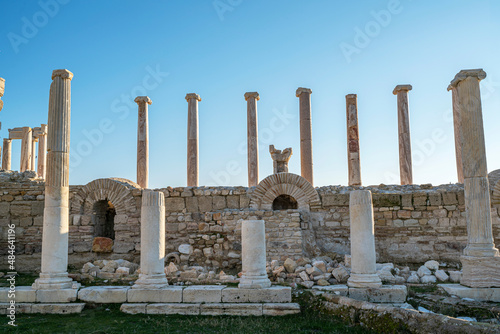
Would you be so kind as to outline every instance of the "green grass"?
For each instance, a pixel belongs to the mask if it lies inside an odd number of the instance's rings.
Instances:
[[[30,273],[18,273],[15,280],[15,285],[18,286],[31,286],[34,282],[39,276],[38,274]],[[5,287],[9,286],[7,279],[10,277],[6,275],[0,278],[0,287]]]
[[[34,333],[38,334],[49,333],[87,333],[98,334],[129,333],[230,333],[352,333],[375,333],[361,327],[351,327],[342,323],[336,318],[330,315],[308,312],[296,315],[269,317],[206,316],[154,315],[129,315],[119,311],[119,305],[101,305],[93,309],[87,308],[80,314],[66,315],[25,315],[19,314],[16,318],[17,327],[8,326],[6,316],[0,327],[0,333]]]

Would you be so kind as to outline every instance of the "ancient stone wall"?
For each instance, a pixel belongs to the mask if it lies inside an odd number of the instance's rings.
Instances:
[[[350,252],[349,235],[349,192],[352,187],[329,186],[317,188],[321,204],[317,203],[308,210],[295,209],[276,211],[251,208],[252,192],[255,188],[237,187],[187,187],[158,189],[166,196],[166,253],[173,253],[170,257],[180,257],[181,264],[198,265],[225,269],[239,267],[241,262],[240,219],[266,219],[266,230],[268,259],[298,258],[304,256],[345,254]],[[457,262],[467,240],[463,189],[462,185],[430,186],[382,186],[368,187],[373,193],[376,247],[379,262],[417,263],[432,259],[448,262]],[[121,179],[103,179],[94,181],[84,186],[70,186],[70,215],[69,244],[70,264],[78,266],[88,261],[98,259],[125,259],[138,262],[140,251],[140,214],[141,190],[135,183]],[[0,173],[0,253],[6,254],[7,224],[16,224],[16,242],[18,268],[24,268],[28,271],[39,269],[40,260],[45,183],[32,179],[26,174],[12,173]],[[91,251],[94,231],[93,209],[95,202],[109,200],[115,208],[114,225],[115,236],[113,253],[95,253]],[[492,208],[493,232],[497,245],[500,240],[500,203],[494,202]],[[6,256],[1,256],[0,268],[6,267]]]

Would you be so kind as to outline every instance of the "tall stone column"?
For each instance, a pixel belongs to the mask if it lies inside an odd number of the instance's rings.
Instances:
[[[358,123],[357,102],[357,94],[348,94],[346,97],[346,107],[347,129],[348,158],[348,180],[350,186],[361,186],[360,156]]]
[[[32,151],[31,149],[32,154],[31,161],[31,165],[30,170],[35,171],[36,171],[36,158],[35,154],[36,150],[36,143],[38,142],[38,138],[32,137]]]
[[[462,257],[463,272],[461,284],[473,287],[500,287],[500,257],[498,249],[495,247],[492,232],[492,228],[489,183],[487,176],[487,166],[481,102],[479,81],[486,77],[486,73],[481,69],[461,70],[451,82],[451,86],[456,90],[458,106],[461,120],[460,133],[460,139],[462,150],[462,157],[468,241]]]
[[[247,102],[247,144],[248,166],[248,186],[250,187],[257,186],[259,182],[259,168],[258,145],[258,126],[257,107],[257,103],[260,99],[259,93],[255,92],[248,92],[244,94],[245,99]]]
[[[32,166],[32,130],[30,127],[23,127],[23,133],[21,151],[21,155],[20,172],[23,172],[27,170],[30,170]]]
[[[163,192],[146,189],[142,191],[141,224],[141,260],[140,258],[141,273],[133,288],[160,288],[169,285],[164,272],[165,250],[165,202]]]
[[[185,98],[188,103],[188,110],[187,153],[187,186],[198,186],[199,182],[199,153],[198,130],[198,102],[202,100],[199,95],[194,93],[188,93]]]
[[[310,97],[312,89],[299,87],[296,91],[296,97],[299,97],[300,123],[300,142],[301,164],[301,176],[303,177],[313,185],[313,172],[312,139],[312,126],[311,105],[311,101]]]
[[[365,288],[376,288],[381,286],[382,282],[376,272],[376,258],[374,232],[374,225],[372,199],[372,193],[368,190],[355,190],[350,193],[350,203],[349,207],[350,217],[351,258],[351,275],[347,282],[350,287]]]
[[[5,170],[11,170],[11,158],[12,144],[12,140],[8,138],[4,138],[3,141],[3,146],[2,165],[2,169]]]
[[[47,173],[45,183],[45,201],[43,225],[41,271],[40,276],[32,286],[36,289],[63,289],[72,287],[72,279],[68,277],[67,269],[68,261],[69,206],[69,160],[70,138],[71,90],[71,81],[74,75],[69,70],[53,70],[49,102],[47,150]]]
[[[266,270],[266,247],[265,224],[265,220],[243,220],[241,226],[242,250],[242,275],[238,288],[255,289],[267,288],[271,286],[271,282],[268,278]]]
[[[448,91],[452,91],[453,120],[454,124],[455,149],[456,157],[457,173],[458,183],[464,183],[463,167],[462,160],[462,148],[460,136],[461,121],[458,96],[457,89],[451,85],[448,86]]]
[[[5,83],[5,79],[1,78],[0,79],[0,98],[3,97],[4,93]],[[0,99],[0,112],[3,108],[4,102]]]
[[[47,126],[46,124],[42,124],[39,131],[37,133],[39,142],[38,145],[38,156],[37,173],[38,177],[45,179],[46,160],[47,148]]]
[[[137,184],[144,188],[148,188],[149,162],[149,142],[148,119],[148,105],[153,104],[149,97],[145,96],[137,96],[134,101],[138,104],[138,121],[137,144]]]
[[[398,120],[399,144],[400,175],[401,185],[406,185],[413,184],[412,169],[411,144],[408,101],[408,91],[412,90],[412,85],[398,85],[393,89],[393,94],[397,96]]]

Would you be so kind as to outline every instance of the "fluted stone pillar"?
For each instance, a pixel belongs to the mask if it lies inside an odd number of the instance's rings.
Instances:
[[[188,93],[185,98],[188,103],[188,110],[187,153],[187,186],[199,186],[199,153],[198,130],[198,102],[202,100],[199,95],[194,93]]]
[[[311,105],[311,101],[310,97],[312,89],[299,87],[296,91],[296,95],[299,99],[300,121],[300,142],[301,164],[301,176],[303,177],[313,185],[313,172],[312,139],[312,126]]]
[[[38,156],[37,173],[38,177],[45,179],[46,162],[47,146],[47,126],[46,124],[42,124],[38,133]]]
[[[350,193],[350,201],[349,205],[350,221],[351,261],[351,275],[348,281],[348,286],[359,288],[375,288],[379,287],[383,284],[376,272],[376,258],[374,232],[374,223],[373,214],[372,195],[369,190],[355,190]]]
[[[32,166],[32,157],[33,159],[32,153],[33,155],[32,148],[32,129],[29,127],[23,127],[23,134],[21,146],[21,153],[20,172],[23,172],[27,170],[30,170]]]
[[[393,94],[397,96],[398,120],[399,146],[400,175],[401,185],[406,185],[413,184],[412,169],[411,144],[408,99],[408,91],[412,90],[412,85],[398,85],[393,89]]]
[[[165,250],[165,202],[163,192],[146,189],[142,191],[141,224],[141,257],[140,259],[141,273],[133,288],[160,288],[169,285],[164,272]]]
[[[4,138],[3,141],[3,146],[2,165],[2,169],[5,170],[11,170],[11,158],[12,144],[12,140],[8,138]]]
[[[43,225],[41,271],[40,276],[32,286],[37,289],[63,289],[72,287],[72,279],[68,277],[67,269],[68,261],[69,206],[69,159],[70,137],[71,91],[71,81],[74,73],[65,70],[54,70],[52,74],[52,83],[50,87],[47,148],[47,173],[45,183],[45,201]]]
[[[244,94],[245,99],[247,102],[247,144],[248,166],[248,186],[250,187],[257,186],[259,182],[259,168],[258,145],[258,130],[257,103],[260,99],[259,93],[255,92],[248,92]]]
[[[134,101],[138,104],[138,120],[137,143],[137,184],[144,188],[148,188],[149,162],[149,141],[148,118],[148,105],[153,104],[149,97],[145,96],[137,96]]]
[[[462,148],[460,136],[461,121],[458,96],[457,89],[451,85],[449,85],[447,90],[452,92],[452,97],[453,119],[454,127],[455,149],[456,157],[457,173],[458,183],[464,183],[463,167],[462,160]]]
[[[357,94],[348,94],[346,97],[346,107],[347,129],[348,163],[348,181],[350,186],[361,186],[360,156],[358,123],[357,102]]]
[[[267,288],[271,286],[271,282],[268,278],[266,270],[266,248],[265,225],[265,220],[243,220],[241,226],[242,250],[242,274],[238,288],[254,289]]]
[[[495,247],[492,232],[492,227],[489,185],[487,175],[487,169],[485,143],[479,82],[486,77],[486,73],[481,69],[474,70],[461,70],[451,82],[451,86],[456,90],[458,106],[461,120],[460,133],[464,182],[465,201],[468,239],[464,254],[461,259],[463,267],[463,273],[461,284],[473,287],[500,287],[500,257],[498,249]]]
[[[30,170],[35,171],[36,171],[36,154],[35,156],[36,149],[36,145],[38,141],[38,138],[32,137],[32,151],[31,149],[32,154]]]

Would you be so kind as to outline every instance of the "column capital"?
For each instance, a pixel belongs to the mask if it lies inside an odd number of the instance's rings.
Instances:
[[[257,101],[260,100],[260,97],[258,92],[246,92],[244,95],[246,102],[251,97],[255,98]]]
[[[306,93],[311,94],[312,92],[312,90],[308,88],[300,87],[296,90],[296,97],[299,97],[302,93]]]
[[[404,91],[408,92],[408,91],[412,90],[412,85],[408,84],[403,84],[405,85],[398,85],[394,88],[393,93],[395,95],[397,95],[399,91]]]
[[[0,96],[1,98],[4,94],[5,83],[5,79],[4,79],[0,77]]]
[[[42,126],[33,128],[33,137],[38,138],[38,137],[47,135],[47,126],[46,124],[42,124],[40,125]]]
[[[53,81],[55,77],[60,77],[63,79],[67,79],[72,80],[73,76],[73,73],[66,69],[60,69],[58,70],[54,70],[52,73],[52,79]]]
[[[142,103],[146,103],[150,105],[152,104],[152,103],[151,99],[147,96],[138,96],[134,99],[134,103],[135,101],[138,105],[141,101]]]
[[[482,69],[471,69],[467,70],[462,70],[458,73],[457,73],[455,77],[450,83],[450,85],[452,88],[457,86],[460,82],[468,77],[474,77],[478,79],[479,81],[485,78],[486,78],[486,72]],[[448,87],[448,90],[450,90],[450,87]]]
[[[200,101],[202,100],[200,96],[198,94],[194,93],[190,93],[186,94],[185,98],[188,103],[190,99],[197,99],[195,100]]]
[[[357,94],[348,94],[345,96],[346,100],[351,99],[357,99]]]

